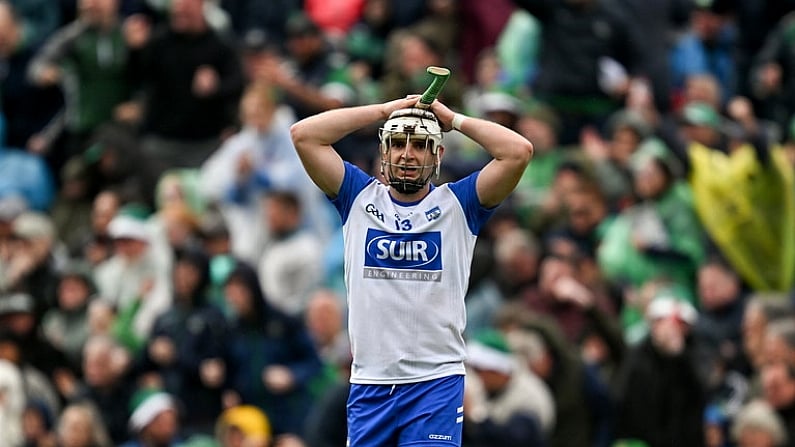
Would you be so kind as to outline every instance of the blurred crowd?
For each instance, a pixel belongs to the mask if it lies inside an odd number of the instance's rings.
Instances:
[[[343,447],[350,362],[339,216],[305,174],[288,134],[294,121],[333,108],[384,101],[423,91],[429,83],[428,66],[446,66],[453,72],[439,99],[459,112],[501,123],[533,141],[535,156],[511,199],[499,207],[478,239],[467,298],[469,358],[464,423],[465,447],[549,446],[554,447],[795,447],[795,12],[793,0],[0,0],[0,447],[218,446],[223,447]],[[447,133],[439,183],[458,179],[486,163],[486,153],[457,132]],[[343,158],[379,176],[377,127],[346,136],[336,147]]]

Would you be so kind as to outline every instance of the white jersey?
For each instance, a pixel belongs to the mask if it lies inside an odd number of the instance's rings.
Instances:
[[[459,181],[432,188],[429,194],[418,202],[402,203],[390,197],[389,188],[346,161],[344,180],[337,198],[332,201],[342,216],[345,254],[345,280],[348,292],[349,326],[353,356],[351,382],[361,384],[399,384],[429,380],[451,375],[464,374],[465,345],[463,335],[466,323],[464,299],[468,285],[472,256],[478,232],[493,211],[480,206],[475,189],[477,172]]]

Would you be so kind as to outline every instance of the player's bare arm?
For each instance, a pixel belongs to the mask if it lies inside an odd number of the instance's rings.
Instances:
[[[457,124],[459,130],[484,148],[494,158],[481,171],[478,177],[476,186],[479,200],[484,207],[492,207],[498,205],[514,190],[533,155],[533,145],[525,138],[512,130],[493,122],[477,118],[459,116]],[[431,111],[438,117],[444,131],[449,131],[453,129],[453,122],[457,114],[436,100],[431,106]]]
[[[405,98],[391,101],[385,103],[336,109],[324,112],[304,119],[294,124],[291,128],[291,135],[294,145],[307,172],[312,179],[323,192],[332,197],[336,197],[344,177],[344,167],[342,159],[334,149],[332,145],[350,133],[379,121],[385,121],[394,110],[412,107],[417,103],[419,95],[412,95]]]

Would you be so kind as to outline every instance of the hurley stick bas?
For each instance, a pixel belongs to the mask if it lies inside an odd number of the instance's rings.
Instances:
[[[451,72],[448,68],[433,66],[429,66],[426,70],[432,77],[431,82],[420,98],[417,107],[424,109],[428,109],[433,102],[438,96],[450,76]]]

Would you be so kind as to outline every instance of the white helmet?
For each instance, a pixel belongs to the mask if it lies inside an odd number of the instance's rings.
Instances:
[[[386,178],[390,185],[400,192],[409,194],[419,191],[428,183],[434,174],[438,177],[440,164],[439,153],[439,148],[442,142],[443,134],[437,118],[432,112],[418,108],[399,109],[392,113],[379,131],[380,146],[382,158],[381,163],[381,173]],[[404,147],[407,154],[408,141],[415,141],[419,138],[423,139],[426,148],[424,160],[419,160],[420,164],[410,166],[420,170],[418,177],[414,179],[405,179],[405,171],[402,178],[400,172],[406,165],[392,163],[391,150],[397,147]]]

